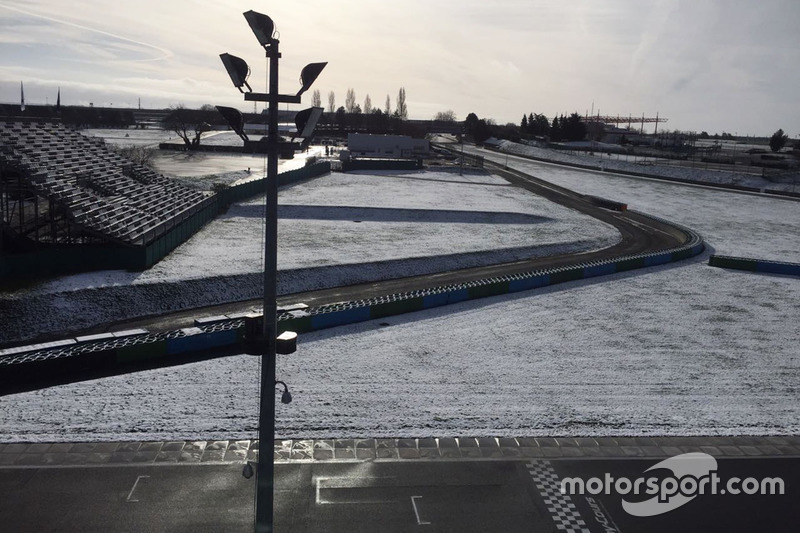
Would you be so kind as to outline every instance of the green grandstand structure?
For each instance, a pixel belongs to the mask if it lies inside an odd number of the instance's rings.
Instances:
[[[4,279],[114,268],[136,270],[149,268],[218,214],[217,198],[210,193],[194,190],[120,156],[101,140],[84,136],[51,119],[13,119],[0,121],[0,274]]]

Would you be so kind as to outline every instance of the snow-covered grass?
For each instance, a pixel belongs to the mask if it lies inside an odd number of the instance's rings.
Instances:
[[[499,297],[302,335],[296,354],[279,359],[277,375],[291,386],[294,403],[278,406],[278,435],[288,437],[337,437],[499,435],[655,435],[800,434],[800,409],[798,405],[800,280],[706,267],[704,259],[562,285],[522,294]],[[5,440],[193,439],[255,437],[258,403],[258,359],[240,356],[104,379],[0,398],[0,432]],[[704,234],[719,251],[800,261],[797,203],[576,171],[539,165],[535,174],[565,184],[573,183],[590,192],[629,201],[633,206],[690,225]]]
[[[280,194],[279,227],[279,294],[283,294],[551,255],[599,249],[613,245],[620,237],[616,229],[508,184],[504,180],[484,174],[460,176],[450,172],[414,172],[397,174],[331,174],[283,189]],[[67,328],[84,328],[101,323],[180,309],[259,297],[257,280],[263,269],[263,197],[235,205],[148,271],[137,273],[108,271],[64,277],[2,296],[9,311],[0,342]],[[125,305],[108,305],[116,299],[125,299]]]
[[[100,128],[98,129],[88,129],[79,131],[82,134],[91,137],[98,137],[103,139],[109,144],[123,146],[133,145],[134,146],[153,146],[157,147],[159,143],[165,142],[171,139],[178,139],[177,135],[173,132],[160,129],[140,129],[130,128],[114,129]]]
[[[730,184],[751,187],[779,190],[792,190],[792,185],[787,183],[774,183],[761,177],[750,174],[722,171],[705,170],[701,168],[680,167],[655,164],[649,160],[647,164],[621,160],[606,156],[596,156],[585,154],[573,154],[560,151],[525,145],[501,139],[497,144],[498,148],[504,152],[571,164],[600,166],[606,170],[616,170],[649,174],[663,177],[712,183]]]
[[[778,199],[756,195],[744,194],[611,174],[585,171],[519,159],[513,159],[510,165],[533,175],[584,194],[596,195],[626,203],[631,208],[664,218],[698,230],[718,254],[786,261],[800,261],[800,202],[789,199]],[[481,150],[481,155],[505,163],[505,156]]]

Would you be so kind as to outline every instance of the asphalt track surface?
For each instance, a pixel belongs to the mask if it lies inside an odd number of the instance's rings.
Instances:
[[[779,477],[784,481],[784,494],[762,495],[701,494],[676,509],[652,516],[638,517],[625,512],[620,494],[564,495],[560,491],[564,477],[629,479],[636,480],[659,459],[555,459],[425,462],[374,461],[364,462],[294,463],[276,465],[275,502],[275,531],[380,532],[642,532],[727,532],[750,531],[794,532],[800,517],[800,509],[796,505],[800,483],[800,462],[795,458],[719,459],[718,472],[720,479]],[[253,531],[254,480],[241,477],[242,464],[206,465],[35,467],[0,469],[0,515],[3,531],[161,531]],[[625,496],[628,501],[645,499]]]
[[[556,255],[540,258],[382,281],[337,287],[321,290],[283,295],[278,298],[278,306],[301,302],[313,306],[363,299],[495,277],[618,257],[633,254],[658,251],[677,247],[688,241],[689,237],[685,232],[673,226],[630,211],[620,212],[598,207],[579,194],[512,168],[506,168],[487,160],[487,164],[491,172],[504,178],[512,184],[563,206],[593,217],[616,228],[621,233],[621,241],[613,246],[600,250],[571,254]],[[199,308],[161,315],[112,323],[81,331],[80,334],[99,333],[115,329],[144,328],[152,332],[166,331],[194,325],[194,318],[239,312],[261,308],[261,300],[248,300]]]

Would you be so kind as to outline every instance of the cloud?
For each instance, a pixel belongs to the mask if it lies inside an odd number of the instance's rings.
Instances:
[[[472,111],[503,123],[533,111],[549,115],[587,109],[593,101],[607,114],[661,114],[670,118],[670,127],[712,130],[716,125],[741,121],[739,130],[774,131],[778,121],[798,120],[800,112],[787,105],[800,81],[800,33],[793,27],[800,14],[800,3],[795,0],[762,0],[758,3],[615,0],[500,0],[491,3],[484,0],[379,2],[310,0],[269,4],[267,8],[281,34],[281,88],[296,88],[299,71],[307,62],[326,60],[330,63],[314,87],[324,95],[333,89],[342,103],[347,88],[354,88],[360,102],[367,93],[381,109],[387,93],[394,103],[400,85],[406,87],[411,117],[427,118],[444,109],[452,109],[462,118]],[[217,54],[226,51],[245,58],[252,68],[251,85],[262,88],[267,74],[263,55],[240,13],[254,7],[249,0],[141,0],[111,4],[106,0],[84,0],[76,3],[51,0],[0,1],[0,100],[16,102],[21,78],[32,97],[54,93],[57,86],[95,102],[135,101],[135,95],[161,106],[181,101],[192,106],[210,102],[248,108],[228,80]],[[758,109],[758,113],[741,112],[748,107]]]
[[[156,61],[166,59],[174,56],[171,51],[156,45],[135,40],[121,35],[117,35],[103,30],[29,11],[21,8],[0,3],[0,7],[9,10],[50,23],[42,28],[41,33],[45,39],[53,34],[57,34],[60,30],[59,26],[64,26],[84,32],[88,32],[95,35],[94,43],[98,41],[108,43],[118,41],[115,45],[120,49],[124,49],[127,44],[127,50],[136,50],[149,57],[131,58],[123,58],[127,61]],[[97,54],[105,54],[104,60],[123,60],[118,56],[108,56],[109,52],[98,46],[84,51],[86,55]],[[138,48],[130,48],[133,44]],[[144,54],[145,49],[150,54]],[[30,39],[35,39],[32,35]]]

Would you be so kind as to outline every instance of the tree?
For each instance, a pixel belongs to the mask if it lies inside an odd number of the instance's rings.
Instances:
[[[322,107],[320,91],[317,89],[315,89],[312,94],[312,106],[315,107]]]
[[[333,113],[336,111],[335,102],[335,95],[334,91],[330,91],[328,95],[328,112]]]
[[[345,109],[347,113],[353,113],[356,105],[356,99],[355,92],[353,88],[348,88],[346,95]]]
[[[528,123],[529,125],[528,119],[526,115],[523,115],[520,125],[520,130],[521,128],[522,133],[527,133],[529,132],[529,128]]]
[[[211,129],[210,125],[208,122],[210,111],[194,110],[188,109],[182,104],[170,107],[170,112],[164,119],[162,123],[163,129],[173,131],[184,141],[185,145],[188,150],[197,150],[200,145],[202,133]]]
[[[384,114],[388,116],[389,115],[391,115],[391,111],[390,96],[387,94],[385,103]]]
[[[483,119],[479,119],[475,125],[473,136],[476,143],[482,143],[490,137],[491,137],[491,129],[489,124]]]
[[[406,103],[406,92],[404,87],[400,87],[399,91],[396,106],[397,104],[396,112],[397,116],[402,120],[406,120],[408,117],[408,111]]]
[[[434,121],[451,122],[456,122],[456,113],[452,110],[449,110],[441,112],[437,112],[434,117]]]
[[[548,134],[550,130],[550,123],[546,115],[530,113],[528,117],[528,133],[535,136],[543,136]]]
[[[474,135],[475,130],[479,119],[475,113],[469,113],[465,120],[465,133],[468,135]]]
[[[344,107],[340,106],[336,111],[336,122],[338,126],[339,130],[344,130],[346,123],[346,112]]]
[[[550,134],[551,140],[556,141],[556,142],[560,141],[562,137],[561,124],[557,116],[553,118],[552,124],[550,128]]]
[[[788,139],[788,135],[786,135],[782,129],[778,129],[771,137],[769,143],[770,148],[774,152],[778,152],[785,146]]]
[[[156,154],[157,149],[150,146],[139,146],[133,145],[121,146],[107,145],[112,149],[116,151],[121,156],[139,165],[147,167],[151,167]]]
[[[372,113],[372,105],[370,97],[368,93],[365,98],[363,110],[364,114],[368,114]]]
[[[560,121],[563,139],[569,141],[582,141],[586,136],[586,127],[579,114],[578,113],[574,113],[566,118],[562,117]]]

